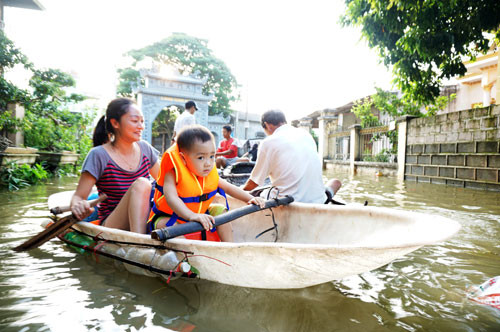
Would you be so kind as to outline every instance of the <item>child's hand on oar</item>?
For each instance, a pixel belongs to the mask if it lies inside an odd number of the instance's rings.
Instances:
[[[191,221],[195,221],[201,224],[206,231],[209,231],[214,227],[215,223],[214,217],[210,215],[206,214],[196,214],[189,220]]]
[[[252,204],[260,206],[261,208],[265,208],[265,204],[266,202],[263,198],[259,197],[254,197],[249,201],[248,200],[247,204]]]

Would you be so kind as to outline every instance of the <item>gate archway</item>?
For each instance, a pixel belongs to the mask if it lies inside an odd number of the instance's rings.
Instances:
[[[181,76],[165,77],[155,73],[146,73],[144,76],[145,86],[138,89],[137,94],[137,101],[139,106],[144,114],[145,128],[142,138],[152,144],[152,126],[154,121],[161,111],[170,106],[177,106],[184,111],[184,105],[187,101],[192,100],[196,102],[198,109],[195,113],[196,122],[204,126],[208,127],[208,103],[212,100],[212,96],[206,96],[202,94],[202,88],[205,81],[196,78]]]
[[[175,120],[185,109],[175,105],[170,105],[162,110],[155,119],[152,124],[152,144],[161,154],[170,147],[171,141],[173,137],[174,128]]]

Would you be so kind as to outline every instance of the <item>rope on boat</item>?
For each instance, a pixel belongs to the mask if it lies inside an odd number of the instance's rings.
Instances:
[[[168,250],[185,254],[193,255],[195,253],[194,252],[177,249],[165,246],[166,245],[159,245],[144,243],[139,243],[124,241],[105,239],[101,237],[98,236],[102,233],[97,234],[99,235],[93,236],[91,235],[71,227],[71,229],[81,235],[83,235],[87,236],[91,238],[96,242],[100,241],[104,241],[108,243],[117,244],[121,244],[137,246],[142,247],[150,247],[156,249]]]
[[[232,265],[219,259],[216,259],[216,258],[205,255],[203,255],[197,254],[199,255],[194,255],[186,256],[187,259],[193,257],[202,257],[214,260],[220,263],[224,264],[228,266],[230,266]]]
[[[273,226],[263,231],[257,235],[256,235],[255,239],[259,238],[262,235],[270,231],[275,230],[275,237],[274,242],[277,242],[278,236],[278,226],[276,222],[275,221],[274,213],[272,209],[270,207],[269,210],[271,211],[272,223],[273,221]],[[268,214],[267,216],[269,216]]]
[[[122,257],[105,252],[95,247],[91,247],[86,245],[82,245],[67,239],[62,236],[58,236],[59,239],[69,245],[77,247],[85,250],[91,252],[120,261],[127,264],[142,268],[151,272],[162,274],[168,276],[167,283],[173,277],[177,277],[196,278],[198,275],[195,273],[184,273],[171,270],[165,270],[141,263],[127,259]],[[86,233],[80,232],[84,234]]]
[[[255,239],[259,238],[262,235],[270,231],[275,230],[275,237],[274,242],[277,242],[278,236],[278,226],[276,222],[275,221],[274,213],[272,209],[273,208],[269,208],[270,212],[271,210],[271,214],[273,225],[273,227],[271,227],[263,231],[257,235],[256,235]],[[279,188],[272,186],[267,187],[269,188],[267,194],[267,201],[270,197],[270,195],[273,188],[276,189],[277,193],[276,192],[276,197],[278,197],[279,193]],[[261,191],[258,194],[259,196],[262,191]],[[263,190],[266,189],[265,186]]]

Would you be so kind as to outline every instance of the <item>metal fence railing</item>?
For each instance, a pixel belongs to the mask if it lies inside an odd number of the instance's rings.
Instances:
[[[396,155],[392,152],[394,149],[389,137],[385,134],[389,132],[388,126],[377,127],[364,129],[360,130],[360,138],[361,160],[364,161],[390,162],[391,163],[395,162]]]
[[[333,157],[334,160],[343,161],[348,161],[350,158],[350,136],[339,136],[341,137],[336,137],[335,152],[334,156]]]

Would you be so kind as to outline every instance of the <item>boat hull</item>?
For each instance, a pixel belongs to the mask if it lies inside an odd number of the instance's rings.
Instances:
[[[457,222],[441,217],[375,207],[322,205],[314,204],[293,203],[288,206],[279,207],[245,216],[232,222],[235,243],[225,243],[189,240],[182,238],[169,239],[164,245],[175,251],[176,261],[162,259],[170,250],[128,245],[101,244],[100,247],[146,265],[165,270],[171,270],[177,266],[179,261],[186,260],[198,271],[200,278],[229,285],[258,288],[275,289],[304,288],[376,269],[421,247],[444,241],[457,232],[460,227]],[[98,226],[80,221],[75,228],[87,234],[110,240],[133,242],[148,245],[162,244],[146,235]],[[273,226],[273,217],[277,227],[277,235],[274,229],[255,239],[259,233]],[[235,209],[240,203],[230,198],[230,206]],[[128,266],[132,272],[142,273],[139,269]]]

